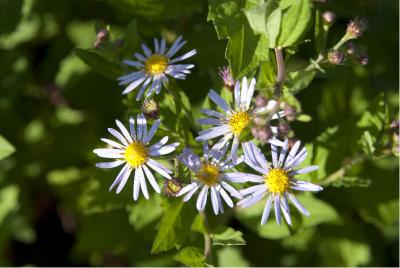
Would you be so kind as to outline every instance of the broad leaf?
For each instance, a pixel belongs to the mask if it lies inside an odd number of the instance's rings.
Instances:
[[[196,267],[204,267],[206,266],[205,259],[204,255],[201,249],[196,247],[186,247],[177,253],[173,258],[177,261],[187,266]]]
[[[234,230],[235,229],[228,227],[230,228],[225,228],[220,231],[221,232],[213,233],[212,236],[213,245],[231,246],[240,245],[245,245],[246,243],[242,236],[243,236],[242,232]]]
[[[1,160],[7,157],[13,153],[15,152],[15,150],[14,146],[7,141],[4,137],[0,135],[0,160]]]

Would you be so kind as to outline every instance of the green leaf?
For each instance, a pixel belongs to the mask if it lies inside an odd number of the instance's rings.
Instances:
[[[22,12],[23,0],[2,0],[0,3],[0,35],[6,33],[11,32],[17,27],[18,23],[21,18]]]
[[[310,213],[310,217],[303,217],[303,227],[309,227],[314,226],[323,223],[330,222],[335,220],[339,217],[337,213],[333,207],[325,202],[317,198],[310,194],[300,194],[295,196]]]
[[[286,84],[292,94],[296,94],[300,91],[306,88],[307,88],[314,78],[317,72],[313,71],[309,71],[299,70],[301,71],[296,71],[288,72],[287,75],[287,84]]]
[[[316,10],[315,15],[315,20],[314,33],[315,43],[316,53],[319,54],[323,52],[325,48],[326,32],[324,29],[323,24],[323,19],[320,11],[318,10]]]
[[[205,261],[205,257],[201,249],[196,247],[186,247],[177,253],[173,258],[175,260],[187,266],[196,267],[205,267],[206,265]]]
[[[250,264],[243,256],[240,248],[236,247],[223,247],[217,252],[218,260],[218,266],[223,267],[250,267]]]
[[[96,50],[90,49],[86,49],[88,50],[76,48],[75,50],[74,48],[74,53],[83,61],[94,71],[99,73],[109,78],[114,79],[121,75],[122,73],[121,69],[118,66],[118,64],[105,58]]]
[[[161,199],[159,195],[154,195],[148,200],[142,198],[138,200],[138,202],[131,206],[130,211],[129,218],[129,222],[134,226],[135,230],[140,231],[146,226],[160,218],[162,214],[162,209],[160,205]]]
[[[225,38],[229,38],[225,56],[230,65],[232,74],[236,80],[243,76],[248,74],[259,65],[260,62],[269,60],[268,41],[265,35],[258,35],[253,32],[242,10],[246,8],[246,4],[242,1],[230,0],[231,1],[221,0],[209,0],[209,7],[208,20],[212,20],[216,29],[219,39]]]
[[[227,227],[228,228],[223,228],[220,232],[212,234],[212,239],[213,245],[230,246],[241,245],[245,245],[246,243],[242,236],[243,236],[242,232],[234,230],[233,228]]]
[[[296,119],[297,121],[304,122],[308,122],[312,121],[312,120],[311,116],[310,116],[306,114],[300,114]]]
[[[124,40],[122,52],[122,56],[126,58],[130,58],[131,57],[133,52],[140,50],[140,46],[142,42],[139,36],[137,29],[137,24],[135,20],[129,23],[125,30],[123,40]]]
[[[277,46],[282,47],[286,47],[291,46],[300,41],[306,30],[311,20],[311,4],[309,0],[282,0],[280,3],[280,7],[282,11],[282,15],[280,31],[277,43]]]
[[[185,240],[188,234],[195,215],[193,214],[195,213],[192,207],[178,199],[174,199],[169,201],[166,205],[164,214],[158,226],[157,234],[153,243],[151,251],[153,254],[169,250],[173,248],[180,248]]]
[[[1,160],[7,157],[13,153],[15,152],[15,150],[14,146],[7,141],[1,134],[0,136],[0,160]]]
[[[19,187],[15,185],[11,185],[1,188],[0,190],[0,224],[3,223],[4,219],[6,218],[8,214],[18,210],[19,206],[18,200],[20,191]]]
[[[49,172],[47,176],[47,180],[50,184],[63,186],[79,180],[83,177],[82,176],[81,173],[79,169],[72,167],[68,167],[70,168],[59,170],[54,170]]]

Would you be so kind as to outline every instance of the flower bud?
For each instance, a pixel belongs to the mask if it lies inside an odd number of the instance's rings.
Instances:
[[[330,26],[334,23],[336,16],[336,14],[334,12],[330,11],[326,11],[322,13],[322,16],[324,24],[328,25],[326,26]]]
[[[267,143],[269,139],[273,136],[273,134],[269,126],[265,127],[258,129],[258,137],[257,137],[261,142],[266,143]]]
[[[277,128],[278,126],[278,133],[282,136],[287,136],[289,134],[290,128],[290,127],[286,122],[282,121],[280,123],[279,121]]]
[[[179,192],[182,188],[182,181],[181,181],[178,179],[173,177],[172,179],[168,180],[169,179],[164,180],[164,185],[163,192],[166,196],[171,197],[176,197]]]
[[[108,34],[109,34],[107,29],[103,29],[99,31],[96,36],[96,40],[94,44],[92,45],[96,48],[99,48],[102,43],[107,40],[108,40]]]
[[[255,101],[256,108],[257,107],[265,107],[267,105],[268,101],[268,100],[265,96],[259,95],[257,95]]]
[[[234,80],[229,68],[230,67],[224,67],[221,69],[220,67],[219,72],[219,74],[222,79],[224,83],[224,86],[233,91],[235,83],[235,80]]]
[[[142,104],[141,109],[142,113],[144,114],[146,118],[150,119],[154,119],[158,118],[159,110],[158,104],[152,99],[145,99]]]
[[[368,27],[367,22],[365,19],[361,18],[356,18],[348,23],[346,33],[347,31],[347,35],[351,38],[357,38],[362,37],[363,33],[367,30]]]
[[[366,65],[370,62],[369,61],[368,55],[364,54],[359,56],[358,61],[360,64],[365,66]]]
[[[328,60],[331,64],[335,65],[339,65],[343,63],[344,59],[344,54],[342,52],[338,51],[333,51],[328,53]]]
[[[296,118],[297,112],[296,114],[296,109],[293,107],[287,104],[285,104],[284,108],[285,116],[288,121],[294,121]]]
[[[349,55],[353,55],[355,54],[355,50],[356,50],[355,46],[353,42],[348,42],[346,45],[346,53]]]

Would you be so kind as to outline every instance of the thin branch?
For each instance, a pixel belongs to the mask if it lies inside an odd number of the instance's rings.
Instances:
[[[277,68],[277,74],[275,86],[275,90],[274,95],[276,99],[280,99],[282,91],[282,87],[285,79],[285,68],[282,51],[281,48],[274,48],[275,52]]]

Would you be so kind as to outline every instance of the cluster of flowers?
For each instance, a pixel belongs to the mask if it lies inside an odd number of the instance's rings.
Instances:
[[[241,81],[231,81],[234,98],[234,108],[230,106],[216,91],[210,90],[208,97],[219,107],[220,111],[205,109],[201,111],[208,117],[197,120],[199,124],[213,126],[200,132],[196,140],[203,143],[203,157],[198,156],[190,148],[185,148],[177,158],[192,171],[194,175],[190,183],[178,189],[176,196],[183,196],[183,202],[189,201],[198,191],[196,206],[199,211],[204,211],[209,194],[214,213],[218,214],[224,211],[223,201],[230,207],[235,207],[232,197],[238,199],[238,206],[249,207],[266,197],[266,202],[260,223],[265,225],[273,203],[277,223],[281,224],[282,213],[287,223],[291,225],[291,221],[288,198],[301,213],[308,216],[309,212],[302,205],[293,194],[293,190],[304,191],[321,191],[321,187],[306,181],[296,180],[296,175],[310,172],[316,170],[318,166],[309,166],[301,169],[297,167],[306,159],[307,149],[300,147],[300,140],[290,145],[287,139],[282,142],[273,135],[267,140],[271,145],[272,162],[268,162],[259,148],[252,141],[240,142],[240,135],[250,127],[251,121],[259,115],[268,113],[271,120],[286,116],[284,111],[277,111],[277,101],[269,100],[264,106],[253,108],[252,101],[256,83],[254,78],[249,81],[245,76]],[[162,192],[152,172],[157,172],[168,180],[172,180],[172,171],[155,160],[174,151],[180,143],[167,143],[169,139],[167,135],[157,142],[150,143],[161,123],[160,119],[155,120],[149,130],[144,114],[140,114],[135,118],[131,117],[129,121],[129,131],[119,120],[115,120],[119,131],[113,128],[107,129],[118,141],[103,138],[102,141],[108,144],[108,148],[95,149],[94,153],[103,158],[114,159],[110,162],[102,162],[95,165],[100,168],[111,168],[123,166],[110,188],[118,193],[124,188],[132,172],[134,173],[133,190],[133,199],[137,200],[141,191],[145,198],[149,199],[149,192],[147,188],[146,178],[157,193]],[[146,91],[146,96],[160,93],[162,86],[168,82],[169,76],[183,80],[194,66],[193,64],[175,64],[196,54],[196,49],[175,58],[171,58],[187,43],[180,36],[167,51],[166,41],[154,39],[154,53],[146,45],[142,45],[144,54],[134,53],[137,61],[123,60],[126,64],[139,70],[117,78],[126,87],[122,94],[126,94],[140,87],[136,97],[139,101]],[[243,163],[254,170],[257,174],[236,172],[234,168]],[[247,188],[238,190],[231,183],[249,183],[255,184]],[[208,142],[218,137],[218,139],[210,149]],[[245,155],[239,155],[240,145]]]

